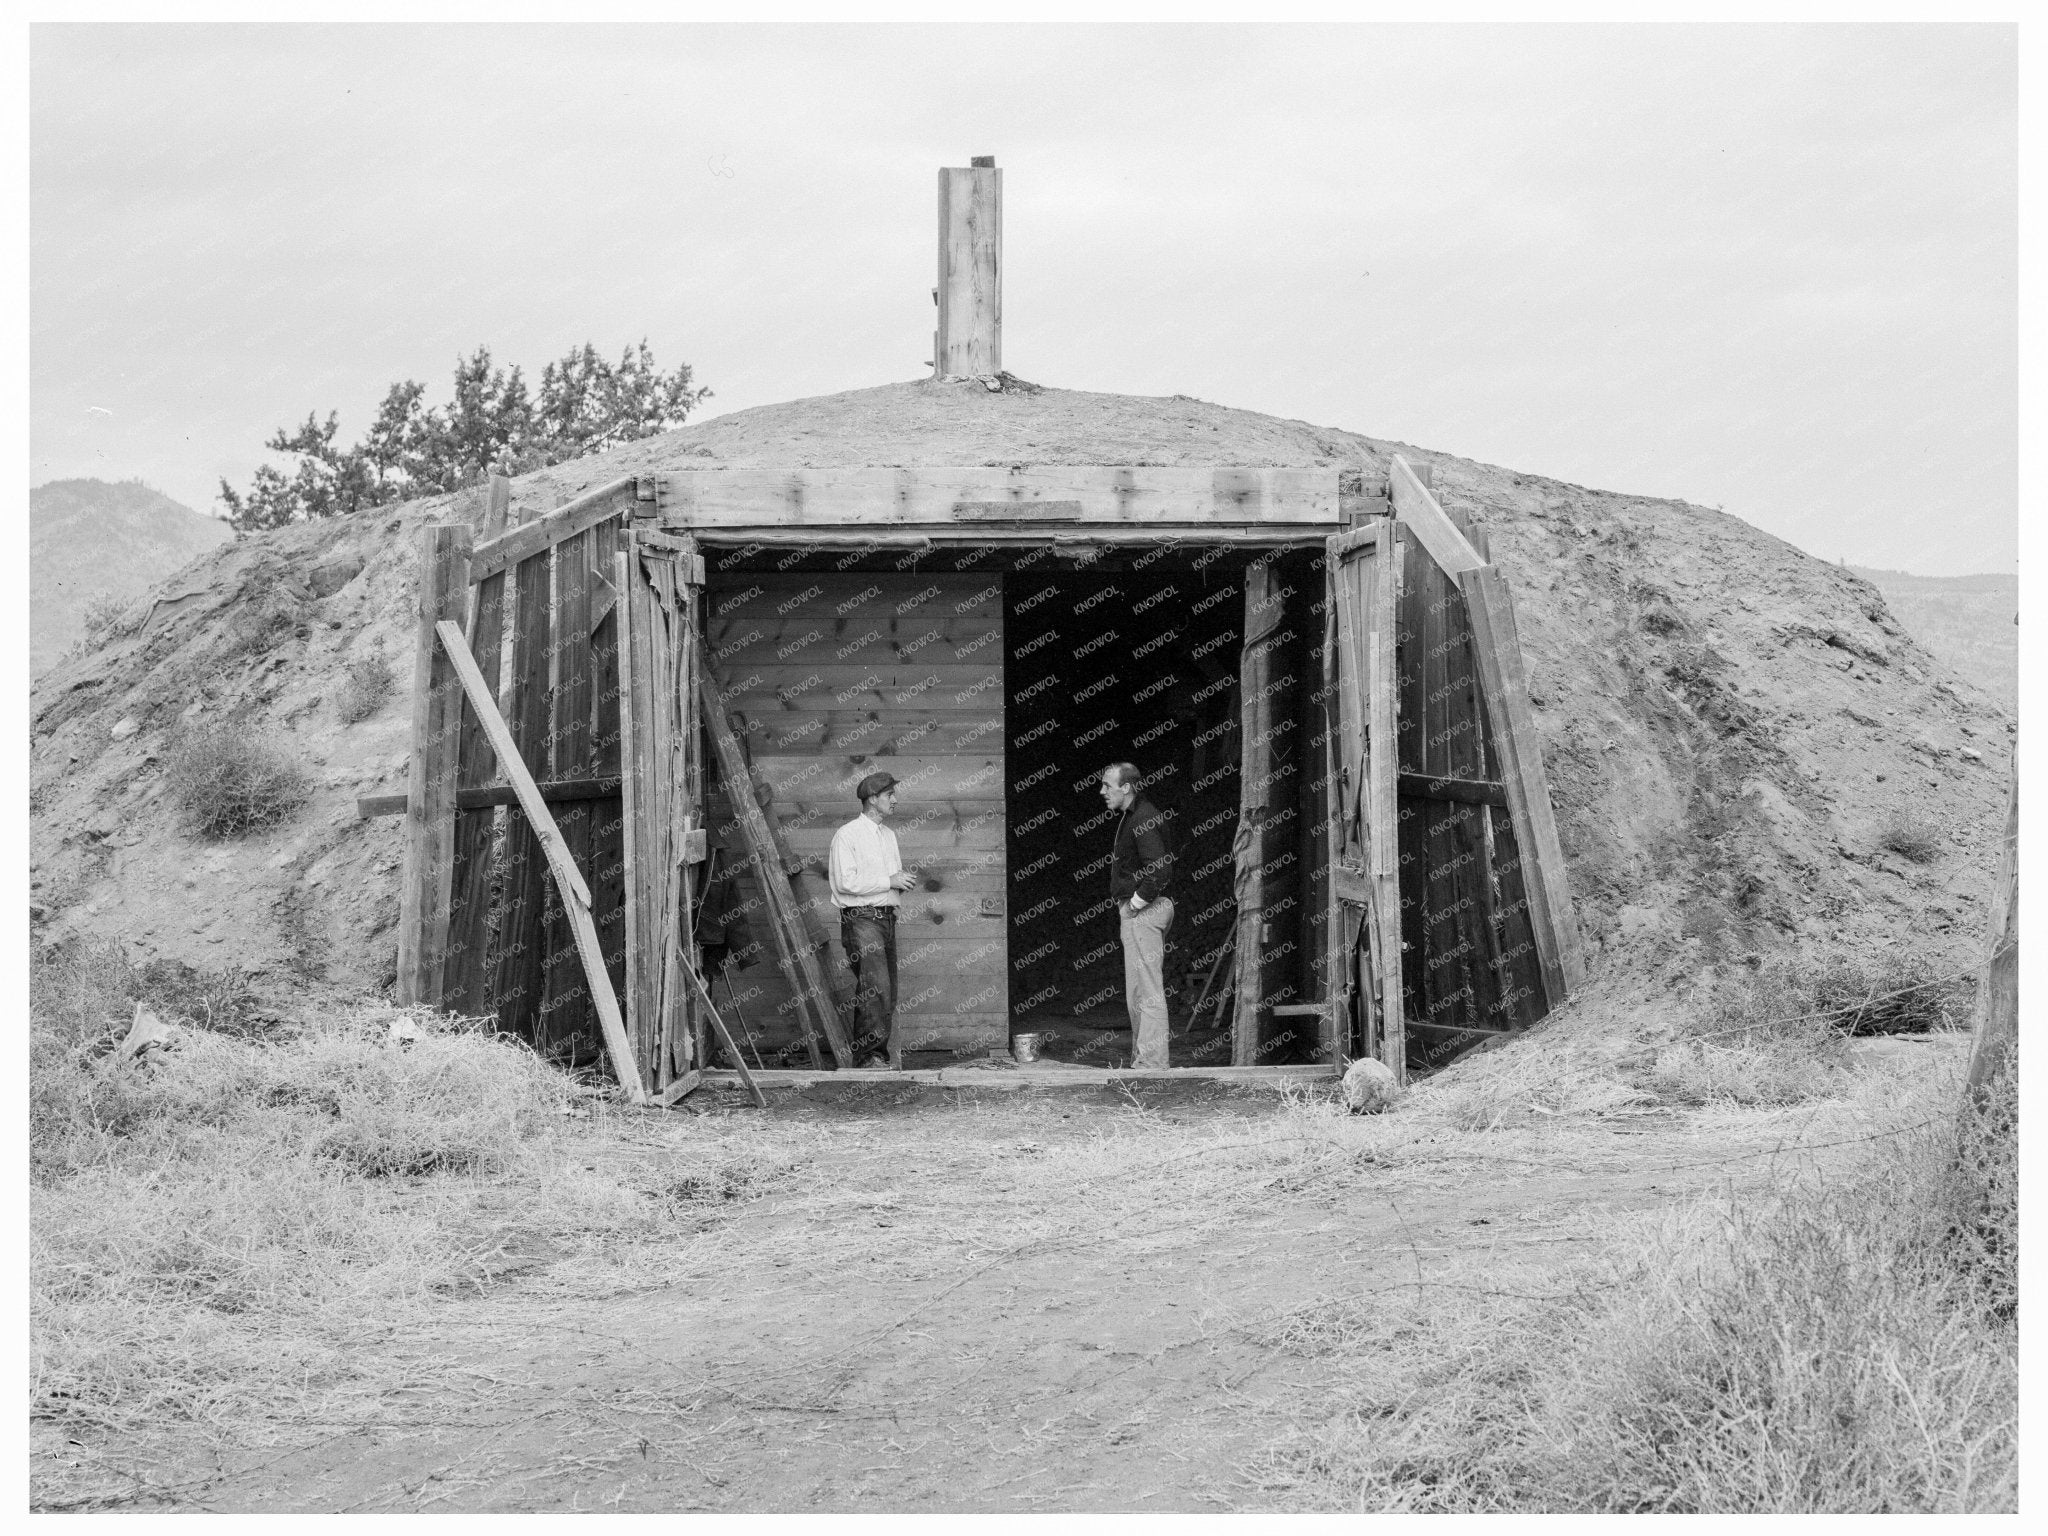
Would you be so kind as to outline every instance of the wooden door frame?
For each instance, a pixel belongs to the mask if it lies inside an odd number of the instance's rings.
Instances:
[[[705,550],[809,548],[819,551],[929,549],[991,544],[1073,550],[1090,546],[1157,546],[1163,539],[1196,547],[1230,546],[1253,556],[1323,549],[1342,524],[1301,522],[1258,527],[1195,521],[1096,523],[1081,532],[1073,522],[1006,519],[998,523],[946,523],[882,526],[870,523],[723,525],[691,527],[691,537]],[[1232,1011],[1233,1065],[1255,1066],[1259,987],[1240,965],[1238,989]],[[1322,1015],[1321,1035],[1327,1046],[1337,1033],[1334,1007],[1327,996],[1310,1007]],[[1239,952],[1258,929],[1261,911],[1241,911],[1236,927]],[[1252,766],[1247,760],[1256,732],[1240,732],[1240,783],[1250,780]],[[700,605],[698,621],[701,630],[709,605]],[[1240,841],[1245,811],[1240,808]]]
[[[1325,933],[1332,1060],[1341,1069],[1354,1028],[1362,1051],[1406,1079],[1400,928],[1394,654],[1399,549],[1392,518],[1377,518],[1328,540],[1325,557],[1327,723],[1335,806],[1325,825],[1331,873]]]

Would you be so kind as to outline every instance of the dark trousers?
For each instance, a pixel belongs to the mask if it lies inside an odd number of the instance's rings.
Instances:
[[[896,909],[892,907],[865,907],[841,909],[842,945],[855,979],[855,1015],[851,1044],[856,1064],[875,1054],[885,1054],[892,1066],[901,1066],[901,1051],[894,1024],[894,1010],[897,991]]]

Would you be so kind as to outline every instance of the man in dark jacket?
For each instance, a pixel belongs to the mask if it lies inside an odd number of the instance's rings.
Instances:
[[[1115,763],[1102,772],[1100,790],[1107,807],[1121,814],[1116,829],[1111,865],[1113,895],[1116,900],[1125,959],[1127,1009],[1133,1030],[1135,1068],[1154,1070],[1168,1067],[1168,1020],[1163,975],[1165,939],[1173,917],[1173,861],[1167,816],[1138,794],[1142,783],[1138,768],[1129,763]]]

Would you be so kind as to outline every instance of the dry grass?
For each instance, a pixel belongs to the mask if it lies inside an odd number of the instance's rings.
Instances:
[[[1925,864],[1933,862],[1948,844],[1948,840],[1937,826],[1923,818],[1903,814],[1888,823],[1879,831],[1876,841],[1879,847],[1896,853],[1914,863]]]
[[[303,767],[249,725],[229,723],[195,728],[183,736],[170,749],[165,772],[171,794],[193,834],[213,838],[238,837],[285,820],[303,806],[311,785]]]
[[[1851,954],[1776,955],[1735,979],[1717,984],[1685,1028],[1684,1039],[1688,1047],[1713,1042],[1718,1049],[1746,1051],[1759,1066],[1781,1065],[1796,1079],[1808,1066],[1840,1059],[1830,1042],[1846,1037],[1967,1030],[1975,987],[1971,975],[1944,974],[1921,954],[1901,947],[1870,959]]]
[[[970,1285],[1001,1286],[1019,1262],[1072,1253],[1201,1268],[1280,1206],[1362,1189],[1410,1200],[1538,1164],[1570,1179],[1628,1176],[1641,1152],[1610,1129],[1632,1115],[1670,1116],[1639,1046],[1564,1032],[1462,1062],[1380,1117],[1351,1117],[1328,1095],[1292,1089],[1258,1112],[1184,1111],[1142,1091],[1082,1114],[1059,1095],[988,1095],[921,1111],[899,1084],[852,1091],[830,1113],[656,1117],[609,1107],[522,1051],[474,1031],[434,1026],[410,1049],[391,1043],[389,1011],[368,1008],[264,1042],[197,1031],[154,1065],[106,1068],[94,1051],[120,1023],[136,977],[100,955],[40,974],[34,1008],[33,1404],[42,1418],[112,1428],[197,1422],[230,1434],[386,1416],[394,1386],[430,1380],[406,1347],[447,1335],[449,1303],[524,1272],[518,1310],[487,1309],[471,1327],[528,1347],[532,1307],[687,1282],[694,1295],[749,1297],[771,1276],[813,1275],[822,1297],[856,1274],[885,1274],[895,1304],[741,1366],[746,1392],[828,1413],[846,1382],[950,1306],[978,1317]],[[1400,1509],[1983,1508],[2011,1499],[2013,1173],[1999,1146],[1946,1143],[1933,1083],[1911,1101],[1849,1077],[1827,1113],[1882,1148],[1865,1177],[1785,1180],[1773,1195],[1704,1205],[1639,1229],[1580,1199],[1534,1230],[1603,1253],[1579,1269],[1455,1257],[1363,1304],[1360,1290],[1263,1325],[1263,1343],[1342,1365],[1338,1419],[1318,1400],[1312,1422],[1253,1466],[1249,1501],[1265,1507]],[[1002,1415],[1004,1384],[962,1384],[946,1411]],[[1788,1128],[1813,1116],[1760,1108],[1742,1112]],[[759,1219],[732,1226],[735,1209],[767,1194]],[[741,1390],[708,1361],[703,1390]]]
[[[1646,1080],[1660,1099],[1677,1105],[1783,1106],[1837,1096],[1846,1090],[1853,1065],[1846,1043],[1821,1027],[1802,1032],[1771,1032],[1759,1035],[1742,1034],[1716,1039],[1681,1039],[1658,1051]]]
[[[395,674],[388,660],[380,653],[348,664],[335,699],[336,714],[344,724],[358,723],[375,715],[389,698],[395,682]]]
[[[102,592],[88,599],[82,611],[83,636],[78,646],[82,649],[92,649],[123,630],[129,603],[115,594]]]
[[[1426,1080],[1415,1092],[1418,1107],[1460,1131],[1480,1133],[1567,1116],[1596,1114],[1655,1103],[1657,1096],[1638,1080],[1624,1052],[1614,1044],[1580,1040],[1552,1030],[1540,1049],[1512,1047],[1472,1056],[1444,1075]]]
[[[1262,1503],[1369,1511],[1812,1512],[1997,1510],[2016,1506],[2017,1354],[2012,1312],[2013,1144],[2010,1136],[1959,1136],[1953,1118],[1955,1083],[1947,1079],[1895,1108],[1895,1120],[1872,1139],[1884,1151],[1854,1176],[1784,1180],[1774,1191],[1704,1203],[1625,1233],[1568,1285],[1541,1274],[1525,1280],[1496,1265],[1484,1274],[1495,1295],[1484,1310],[1434,1304],[1308,1309],[1309,1345],[1347,1351],[1354,1363],[1338,1420],[1283,1442],[1252,1473]]]
[[[106,1053],[150,977],[106,947],[41,959],[32,975],[32,1413],[112,1428],[144,1422],[250,1423],[270,1414],[328,1411],[353,1388],[369,1393],[404,1374],[388,1350],[439,1296],[487,1287],[509,1249],[631,1234],[653,1241],[675,1234],[678,1209],[707,1190],[749,1193],[761,1171],[675,1162],[658,1179],[592,1175],[579,1156],[590,1122],[572,1082],[509,1041],[424,1020],[416,1044],[393,1043],[390,1010],[369,1006],[266,1041],[190,1027],[171,1050],[121,1064]]]

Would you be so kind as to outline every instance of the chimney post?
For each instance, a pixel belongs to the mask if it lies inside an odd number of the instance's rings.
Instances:
[[[1001,175],[992,156],[976,156],[968,168],[940,168],[938,190],[939,230],[937,303],[938,317],[934,359],[935,376],[989,376],[1001,371]]]

